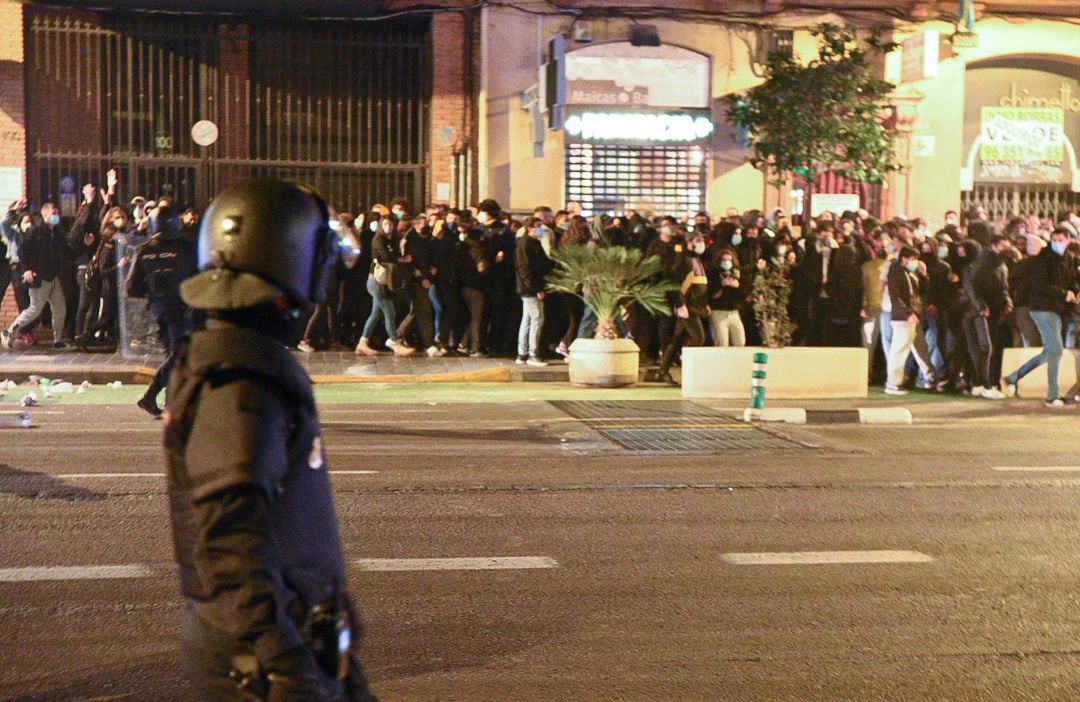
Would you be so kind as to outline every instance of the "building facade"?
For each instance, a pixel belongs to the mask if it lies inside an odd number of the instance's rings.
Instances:
[[[1076,146],[1080,138],[1080,30],[1073,1],[985,2],[961,20],[953,3],[867,1],[851,12],[836,2],[674,0],[660,9],[643,2],[481,3],[354,2],[305,0],[286,5],[258,0],[202,0],[178,6],[164,0],[116,1],[108,11],[81,0],[43,4],[0,1],[0,200],[24,193],[35,201],[53,199],[70,214],[82,182],[101,182],[108,167],[119,170],[122,196],[171,194],[200,207],[222,186],[244,176],[273,175],[311,182],[340,209],[352,211],[397,197],[465,206],[489,195],[514,210],[571,202],[590,212],[635,209],[683,214],[701,209],[801,207],[798,186],[770,187],[765,176],[748,165],[746,144],[725,119],[724,98],[759,83],[766,53],[785,48],[807,59],[815,52],[810,30],[824,21],[880,29],[905,46],[880,63],[881,76],[897,84],[894,99],[898,155],[906,168],[878,188],[825,175],[814,192],[855,194],[860,204],[881,215],[904,214],[938,221],[945,210],[979,203],[998,213],[1043,211],[1077,204]]]
[[[521,211],[540,203],[578,203],[584,212],[636,210],[689,214],[701,209],[782,207],[800,213],[802,190],[792,183],[778,189],[747,163],[747,146],[726,119],[724,98],[759,83],[768,51],[787,48],[807,60],[817,51],[810,30],[824,22],[852,24],[866,34],[876,28],[903,46],[880,61],[879,75],[897,86],[893,98],[897,156],[904,167],[881,186],[853,183],[826,173],[814,187],[815,193],[850,194],[836,202],[854,202],[883,217],[901,214],[940,224],[946,210],[982,205],[995,214],[1048,214],[1080,203],[1076,161],[1080,48],[1076,6],[1052,1],[1045,3],[987,3],[971,8],[970,24],[958,17],[955,4],[861,2],[859,12],[845,13],[840,3],[745,3],[709,9],[701,3],[674,3],[660,11],[603,3],[574,3],[575,11],[539,13],[506,6],[486,7],[481,22],[480,190]]]

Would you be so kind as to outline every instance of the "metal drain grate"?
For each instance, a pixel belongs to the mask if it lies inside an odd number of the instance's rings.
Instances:
[[[630,451],[664,453],[692,453],[725,450],[779,449],[801,447],[796,443],[789,441],[692,402],[682,401],[558,401],[550,403],[562,411],[582,421],[607,439]]]

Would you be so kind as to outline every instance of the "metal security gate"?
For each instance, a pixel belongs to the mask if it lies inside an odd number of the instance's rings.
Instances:
[[[705,207],[706,159],[704,150],[697,146],[662,146],[602,145],[583,143],[570,143],[566,149],[566,203],[579,202],[585,217],[600,212],[624,213],[629,210],[674,215],[693,214]]]
[[[424,203],[430,96],[430,34],[427,21],[402,23],[298,22],[286,26],[255,21],[175,16],[77,13],[34,8],[27,10],[29,196],[35,201],[58,201],[65,216],[73,215],[84,183],[104,184],[107,169],[118,169],[120,201],[125,204],[135,195],[172,197],[202,209],[223,186],[248,177],[283,177],[316,187],[338,209],[352,211],[400,197]],[[193,143],[191,127],[206,118],[220,128],[217,142],[207,147]]]
[[[963,192],[962,202],[964,211],[969,211],[976,207],[984,207],[992,220],[998,217],[1007,218],[1014,215],[1032,215],[1040,217],[1053,217],[1055,222],[1060,213],[1080,207],[1080,193],[1072,191],[1066,186],[1049,184],[982,184],[976,183],[974,190]]]

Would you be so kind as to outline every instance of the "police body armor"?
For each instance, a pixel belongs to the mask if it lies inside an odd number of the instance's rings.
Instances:
[[[180,299],[180,285],[188,273],[188,265],[185,253],[185,244],[181,238],[158,238],[150,241],[139,250],[135,269],[128,293],[135,297],[168,298]]]
[[[359,641],[359,624],[347,597],[345,563],[337,530],[330,483],[310,379],[280,342],[255,330],[226,326],[193,333],[181,352],[170,382],[169,418],[165,437],[173,534],[183,593],[194,603],[195,615],[238,638],[239,651],[247,646],[257,661],[271,661],[305,647],[328,678],[343,681],[360,670],[351,660],[350,641]],[[327,625],[337,631],[314,630]],[[256,562],[271,564],[261,569]]]

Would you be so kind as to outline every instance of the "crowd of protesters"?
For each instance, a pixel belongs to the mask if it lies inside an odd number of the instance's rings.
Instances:
[[[652,315],[633,305],[619,322],[620,331],[636,341],[654,379],[664,380],[685,345],[761,345],[754,309],[754,280],[770,271],[791,280],[788,310],[794,325],[794,345],[866,347],[871,357],[871,379],[898,395],[914,386],[999,400],[1014,390],[1019,379],[1040,363],[1048,363],[1053,380],[1064,348],[1077,346],[1080,326],[1080,218],[1074,212],[990,222],[981,208],[961,216],[945,212],[944,225],[932,232],[920,219],[878,221],[863,210],[829,213],[795,227],[781,209],[680,217],[631,212],[593,222],[571,209],[536,208],[529,216],[514,218],[491,199],[462,210],[435,205],[417,212],[402,198],[357,212],[335,212],[331,223],[342,244],[326,303],[313,310],[298,350],[349,349],[358,354],[505,356],[523,364],[542,365],[567,353],[574,338],[593,335],[597,321],[578,296],[547,291],[545,280],[563,246],[625,246],[659,258],[662,272],[677,288],[669,296],[672,315]],[[118,305],[132,261],[153,237],[147,227],[160,207],[180,211],[168,198],[116,203],[114,176],[105,191],[86,184],[76,215],[65,223],[51,202],[33,208],[24,201],[12,203],[2,224],[0,295],[13,285],[20,313],[3,333],[4,346],[35,344],[34,331],[46,306],[51,308],[54,346],[113,351],[118,337]],[[178,224],[189,271],[195,271],[199,213],[188,209]],[[1042,354],[1002,378],[1002,349],[1011,346],[1042,346]],[[1065,401],[1052,379],[1047,403],[1060,407]]]

